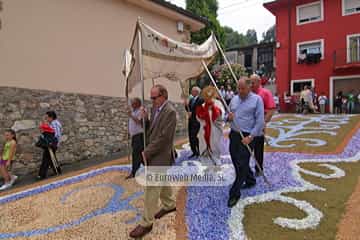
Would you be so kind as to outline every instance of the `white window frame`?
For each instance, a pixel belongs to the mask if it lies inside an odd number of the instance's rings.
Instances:
[[[290,87],[290,91],[291,95],[294,95],[294,83],[310,82],[311,82],[311,87],[315,87],[315,79],[313,78],[309,79],[305,79],[291,80],[290,82],[291,86]]]
[[[342,16],[347,16],[356,14],[360,14],[360,11],[351,13],[346,13],[345,4],[345,0],[342,0]]]
[[[296,6],[296,13],[297,25],[301,25],[308,24],[316,22],[319,22],[324,20],[324,7],[323,0],[318,1],[314,2],[313,2]],[[320,2],[320,19],[315,20],[307,22],[300,22],[300,9],[303,7],[307,7],[312,5],[316,5],[319,4]]]
[[[358,34],[351,34],[346,36],[347,40],[346,52],[347,60],[346,58],[348,64],[349,62],[350,64],[350,50],[349,52],[350,46],[350,38],[355,37],[360,37],[360,33],[356,33]]]
[[[318,39],[316,40],[306,41],[302,42],[298,42],[297,45],[296,52],[297,50],[296,58],[297,56],[296,62],[300,61],[299,60],[300,50],[299,52],[300,48],[300,45],[316,43],[320,42],[321,48],[321,60],[324,60],[325,52],[324,39]]]

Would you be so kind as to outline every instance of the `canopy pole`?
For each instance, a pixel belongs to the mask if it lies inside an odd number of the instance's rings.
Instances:
[[[144,85],[144,81],[143,64],[142,45],[142,37],[141,30],[139,26],[140,20],[140,16],[138,19],[137,33],[138,35],[138,51],[139,57],[138,55],[139,60],[140,72],[140,79],[142,86],[141,84],[142,97],[142,101],[143,107],[145,104],[144,89],[145,89]],[[142,118],[143,128],[144,129],[143,140],[144,150],[146,146],[146,131],[145,118]],[[147,165],[147,164],[144,160],[144,164]]]
[[[130,118],[129,119],[127,122],[127,158],[129,163],[131,162],[130,159],[131,161],[130,157],[132,150],[132,148],[130,142],[131,139],[130,134],[129,122]],[[126,98],[129,109],[131,107],[131,103],[130,105],[129,101],[128,97]]]
[[[229,107],[226,103],[217,85],[208,68],[204,61],[202,59],[202,64],[206,71],[213,84],[216,89],[218,94],[221,98],[223,102],[227,112],[231,112]],[[263,172],[263,171],[255,157],[253,152],[248,144],[244,144],[252,157],[255,159],[255,162],[260,171],[260,173],[267,185],[271,187],[271,184],[266,177]],[[234,120],[233,123],[237,129],[242,139],[244,138],[239,126],[236,126],[236,122]]]
[[[224,105],[224,108],[225,106],[227,112],[230,112],[230,109],[221,93],[218,87],[209,70],[205,62],[202,59],[202,64],[208,75],[211,80],[211,81],[216,89],[218,94],[220,97]]]
[[[125,93],[127,105],[128,109],[131,105],[129,102],[129,99],[127,85],[128,72],[126,71],[127,59],[127,52],[125,49],[123,59],[123,70],[122,72],[125,78]],[[129,123],[129,119],[127,122],[127,156],[128,162],[131,162],[130,155],[132,150],[130,144],[130,140]]]
[[[237,79],[235,74],[234,73],[230,64],[226,56],[223,51],[223,50],[220,45],[215,35],[214,34],[213,32],[213,37],[215,41],[216,45],[218,48],[222,56],[230,71],[232,75],[232,76],[236,83],[238,82],[238,79]]]

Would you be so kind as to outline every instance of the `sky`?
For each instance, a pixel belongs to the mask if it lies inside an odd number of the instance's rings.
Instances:
[[[222,26],[228,26],[240,33],[246,33],[247,29],[255,29],[257,32],[258,40],[262,39],[262,33],[275,24],[275,17],[267,10],[261,5],[272,0],[218,0],[219,6],[218,15],[218,19]],[[185,8],[185,0],[168,0],[168,1],[181,7]]]

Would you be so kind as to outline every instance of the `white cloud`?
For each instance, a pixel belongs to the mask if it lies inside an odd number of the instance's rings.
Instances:
[[[218,18],[222,26],[228,26],[241,33],[245,33],[249,29],[255,29],[257,32],[259,41],[262,37],[262,33],[275,24],[275,17],[267,10],[262,6],[264,0],[218,0],[219,4]],[[172,3],[185,8],[185,0],[170,0]]]

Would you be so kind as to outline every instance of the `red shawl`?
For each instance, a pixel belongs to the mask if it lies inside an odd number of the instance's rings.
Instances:
[[[210,116],[209,112],[209,108],[212,107],[212,118],[211,120],[214,122],[221,114],[221,109],[214,104],[214,102],[206,102],[205,104],[197,107],[196,110],[196,116],[200,119],[205,121],[204,130],[205,131],[204,136],[208,147],[210,148],[210,142],[211,128]]]

